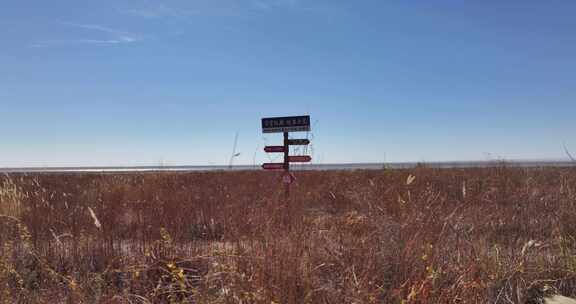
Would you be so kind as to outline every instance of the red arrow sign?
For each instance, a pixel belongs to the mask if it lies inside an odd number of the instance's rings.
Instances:
[[[291,139],[289,140],[288,141],[288,145],[306,145],[310,144],[310,141],[307,139]]]
[[[288,161],[291,162],[309,162],[311,161],[311,157],[306,155],[302,156],[289,156]]]
[[[280,153],[285,151],[284,146],[266,146],[264,149],[265,152],[270,153]]]
[[[284,163],[264,163],[262,166],[263,169],[268,170],[279,170],[284,169]]]

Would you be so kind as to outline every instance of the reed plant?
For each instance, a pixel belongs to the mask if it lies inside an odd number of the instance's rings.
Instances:
[[[424,166],[402,170],[296,171],[297,183],[286,200],[277,173],[256,171],[224,172],[101,174],[14,174],[0,178],[0,303],[534,303],[536,295],[552,290],[567,296],[576,296],[576,173],[573,168],[517,168],[500,165],[490,168],[460,169],[437,169]]]

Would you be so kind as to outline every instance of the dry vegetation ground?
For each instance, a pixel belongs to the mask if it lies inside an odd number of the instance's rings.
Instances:
[[[568,168],[526,169],[499,167],[479,169],[443,169],[419,168],[408,170],[298,172],[296,185],[288,202],[284,201],[276,173],[262,172],[154,173],[144,174],[48,174],[3,176],[0,181],[0,303],[507,303],[538,303],[536,294],[547,291],[576,295],[576,170]]]

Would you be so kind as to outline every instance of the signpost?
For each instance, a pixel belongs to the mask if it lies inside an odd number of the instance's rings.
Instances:
[[[294,156],[289,156],[289,147],[292,145],[307,145],[311,142],[307,139],[289,139],[289,132],[295,132],[310,131],[310,116],[305,116],[280,117],[264,118],[262,120],[262,129],[263,133],[283,133],[283,146],[265,146],[264,151],[268,153],[284,153],[284,163],[266,163],[262,165],[262,168],[266,170],[284,170],[282,180],[285,185],[285,194],[287,199],[289,196],[289,185],[294,182],[295,178],[290,172],[290,162],[306,163],[311,161],[311,157],[306,155]]]
[[[310,116],[293,116],[291,117],[284,117],[262,118],[262,127],[263,133],[275,133],[305,131],[310,131]]]
[[[268,170],[283,170],[284,168],[284,163],[264,163],[262,166],[263,169]]]
[[[265,152],[270,153],[283,153],[285,150],[284,146],[266,146],[264,149]]]
[[[311,142],[307,139],[289,139],[288,142],[289,145],[307,145]]]
[[[289,162],[295,162],[304,163],[309,162],[311,161],[311,157],[306,155],[301,155],[303,156],[289,156]]]

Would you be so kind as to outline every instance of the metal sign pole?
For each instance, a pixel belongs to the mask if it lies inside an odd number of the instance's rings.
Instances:
[[[285,174],[283,178],[288,178],[290,175],[289,168],[290,170],[289,153],[289,143],[288,132],[283,132],[284,136],[284,174]],[[285,186],[285,197],[287,201],[289,198],[290,187],[290,183],[286,182],[284,182]]]

